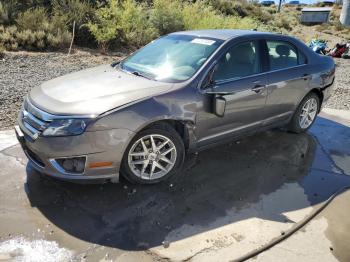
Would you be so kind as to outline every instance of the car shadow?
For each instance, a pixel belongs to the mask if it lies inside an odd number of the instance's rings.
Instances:
[[[322,143],[328,143],[322,135],[322,125],[335,131],[335,135],[340,134],[342,140],[350,137],[350,128],[324,118],[319,118],[310,133],[294,134],[276,130],[266,132],[188,156],[183,170],[180,175],[168,182],[150,186],[134,185],[122,180],[120,184],[84,185],[74,184],[40,177],[30,165],[27,166],[27,181],[25,187],[31,205],[37,207],[44,216],[54,224],[69,234],[82,240],[101,245],[127,250],[142,250],[160,245],[171,231],[185,225],[192,225],[194,229],[175,237],[175,240],[187,237],[241,220],[246,219],[253,215],[265,219],[282,222],[289,222],[283,213],[300,209],[322,202],[337,190],[346,185],[350,185],[350,177],[338,170],[329,153]],[[294,194],[304,194],[307,202],[289,200],[282,205],[277,204],[270,211],[257,213],[241,212],[258,202],[264,197],[274,193],[283,199],[283,190],[289,185],[296,185],[300,190]],[[235,212],[241,215],[223,219],[230,212]],[[346,154],[342,150],[342,142],[340,141],[337,153]]]

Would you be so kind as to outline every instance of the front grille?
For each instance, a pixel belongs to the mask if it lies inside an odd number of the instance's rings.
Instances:
[[[26,123],[37,130],[38,131],[42,131],[46,128],[47,124],[47,123],[39,119],[27,111],[25,110],[23,110],[22,113],[22,118],[24,123]]]
[[[23,107],[21,112],[19,121],[21,122],[23,131],[33,139],[35,140],[48,125],[50,121],[50,120],[46,119],[44,120],[41,116],[42,112],[34,106],[27,100],[29,99],[25,99]]]

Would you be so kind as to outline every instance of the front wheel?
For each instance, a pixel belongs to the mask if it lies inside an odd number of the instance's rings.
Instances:
[[[126,150],[122,163],[122,173],[129,181],[144,184],[152,184],[160,182],[167,179],[179,171],[183,163],[185,152],[183,141],[179,135],[170,125],[165,124],[163,125],[156,125],[140,132],[133,138]]]
[[[315,120],[320,108],[320,100],[316,93],[309,93],[301,102],[298,107],[291,120],[291,121],[288,126],[289,131],[293,132],[298,133],[304,132],[311,127]]]

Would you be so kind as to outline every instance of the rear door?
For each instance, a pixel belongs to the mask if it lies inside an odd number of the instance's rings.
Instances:
[[[308,69],[306,56],[291,43],[288,41],[276,40],[272,39],[270,40],[266,40],[265,51],[268,63],[267,82],[268,80],[267,91],[267,99],[265,108],[266,118],[264,124],[269,124],[289,118],[294,111],[301,96],[305,93],[308,88],[310,77]]]

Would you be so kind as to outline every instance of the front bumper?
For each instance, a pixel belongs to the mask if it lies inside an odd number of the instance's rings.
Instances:
[[[119,178],[119,170],[124,151],[133,133],[131,131],[123,129],[116,129],[99,131],[87,132],[77,136],[57,137],[44,137],[40,136],[34,140],[27,134],[25,128],[21,127],[21,120],[19,119],[19,126],[15,127],[17,138],[33,167],[40,172],[59,179],[76,181],[81,180],[101,180],[112,179],[116,182]],[[70,158],[72,157],[86,157],[85,167],[83,173],[73,173],[67,172],[59,166],[55,160],[63,158]],[[112,163],[107,167],[90,167],[90,163],[108,162]]]

